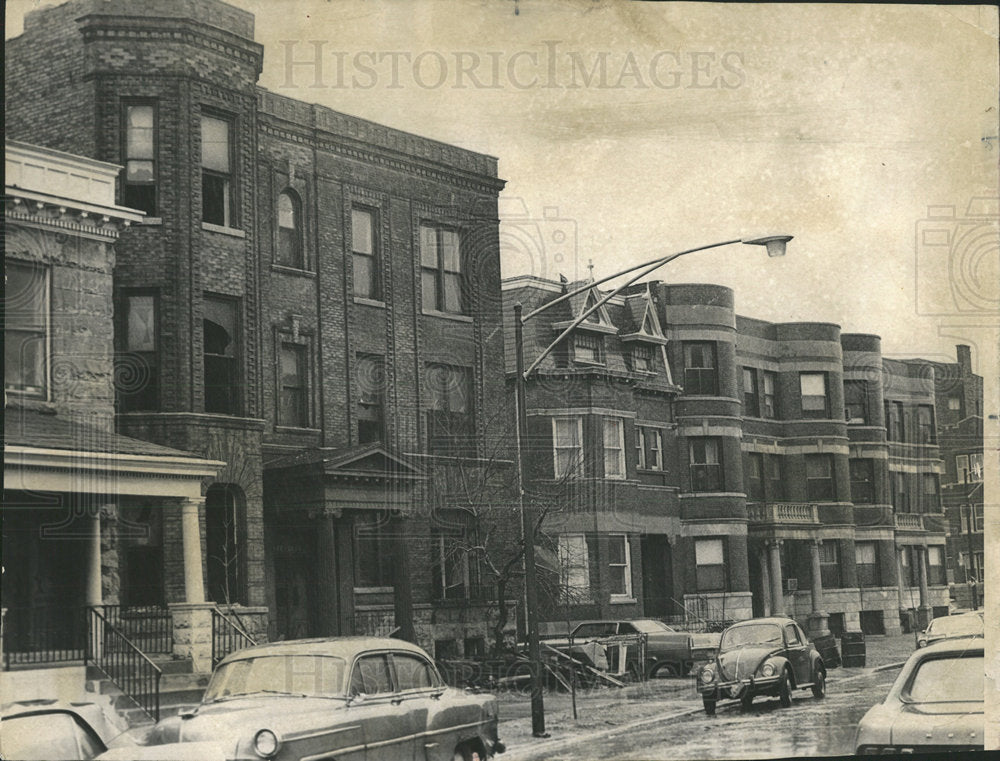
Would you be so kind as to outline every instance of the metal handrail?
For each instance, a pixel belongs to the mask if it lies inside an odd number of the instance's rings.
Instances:
[[[216,606],[212,610],[212,667],[215,668],[221,660],[231,653],[244,648],[256,645],[256,640],[248,634],[243,627],[231,619]]]
[[[160,679],[163,671],[125,635],[117,628],[95,607],[89,607],[88,612],[88,637],[84,660],[86,665],[93,664],[121,689],[123,693],[133,700],[144,713],[155,722],[159,720],[160,708]]]

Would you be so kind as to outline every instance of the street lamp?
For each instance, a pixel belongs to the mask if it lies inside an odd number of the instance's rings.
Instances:
[[[526,382],[531,373],[562,340],[592,314],[623,290],[660,267],[684,255],[736,243],[765,246],[769,257],[784,256],[787,242],[793,239],[788,234],[750,239],[733,239],[681,251],[646,261],[587,284],[540,306],[526,315],[522,315],[522,305],[518,303],[513,306],[515,339],[516,371],[515,384],[518,432],[516,453],[517,485],[524,548],[525,608],[531,679],[532,734],[536,737],[545,737],[544,706],[542,691],[540,650],[538,624],[536,572],[534,554],[535,534],[534,511],[526,508],[524,498],[524,471],[523,454],[527,444]],[[624,283],[616,287],[579,316],[525,369],[523,351],[523,324],[542,312],[576,295],[603,283],[636,270],[640,271]]]

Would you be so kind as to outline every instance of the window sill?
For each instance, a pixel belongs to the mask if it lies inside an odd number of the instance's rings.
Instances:
[[[353,299],[354,303],[373,307],[385,309],[387,304],[382,300],[374,299],[358,296],[354,296]]]
[[[627,475],[610,475],[612,476],[605,475],[604,480],[608,481],[612,481],[623,482],[627,480]]]
[[[148,216],[143,218],[138,222],[138,226],[159,226],[163,224],[162,217]]]
[[[243,239],[246,237],[246,232],[240,229],[223,226],[205,222],[201,222],[201,226],[203,230],[217,233]]]
[[[610,604],[637,604],[637,599],[633,597],[622,595],[611,595],[609,601]]]
[[[388,594],[394,592],[394,586],[378,586],[376,587],[354,587],[353,590],[354,594]]]
[[[434,310],[422,310],[422,314],[426,316],[436,317],[464,323],[473,323],[473,317],[468,315],[453,313],[442,312]]]
[[[607,367],[605,362],[583,360],[574,358],[573,363],[577,365],[585,367],[603,368]]]
[[[666,472],[663,468],[637,467],[637,472],[641,473],[662,474]]]
[[[280,433],[311,434],[317,434],[321,433],[321,429],[312,427],[305,427],[282,425],[275,425],[275,432]]]
[[[284,274],[294,275],[312,279],[316,277],[316,273],[312,271],[287,265],[272,263],[271,266],[272,271],[280,272]]]

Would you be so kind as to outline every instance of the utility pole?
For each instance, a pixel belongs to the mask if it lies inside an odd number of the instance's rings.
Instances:
[[[972,610],[979,609],[977,587],[978,581],[973,551],[973,539],[975,516],[975,511],[974,504],[971,499],[971,494],[969,490],[969,469],[967,468],[964,475],[965,487],[965,502],[964,507],[968,509],[967,534],[967,542],[968,564],[967,572],[969,577],[969,583],[972,599]]]

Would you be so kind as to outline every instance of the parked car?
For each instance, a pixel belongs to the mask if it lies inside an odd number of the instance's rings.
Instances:
[[[816,698],[824,697],[826,686],[826,667],[816,648],[806,637],[796,622],[786,618],[759,618],[736,623],[723,631],[717,655],[713,663],[703,666],[697,674],[697,688],[702,697],[706,714],[711,715],[715,713],[717,701],[728,698],[740,700],[744,709],[749,708],[754,697],[761,695],[777,696],[783,708],[791,705],[792,690],[810,688]]]
[[[43,760],[52,761],[82,761],[93,759],[106,750],[106,742],[118,732],[107,724],[98,706],[92,704],[66,703],[54,700],[37,700],[5,704],[0,711],[0,758],[27,761]]]
[[[607,646],[619,642],[625,643],[642,636],[645,640],[645,654],[641,673],[647,678],[679,676],[689,672],[695,662],[712,660],[717,648],[720,634],[679,632],[655,618],[654,619],[598,620],[580,622],[572,631],[570,637],[545,641],[551,646],[603,670],[608,668]],[[634,661],[636,649],[626,652],[625,668],[617,669],[622,672],[633,671],[637,676],[640,670]]]
[[[984,640],[979,636],[941,641],[915,651],[906,662],[884,701],[870,708],[859,724],[855,740],[855,753],[862,755],[902,754],[984,750]]]
[[[916,647],[921,648],[940,640],[948,638],[967,636],[984,636],[984,620],[982,611],[974,611],[932,619],[924,631],[919,634]]]
[[[200,705],[177,716],[164,719],[133,740],[143,747],[195,742],[212,742],[224,748],[226,760],[285,761],[322,758],[384,760],[423,758],[429,760],[487,758],[506,749],[497,736],[497,700],[491,695],[470,693],[445,686],[433,662],[422,649],[404,641],[384,638],[349,637],[287,641],[248,648],[229,655],[215,669]],[[129,750],[116,742],[112,744],[126,754]]]

